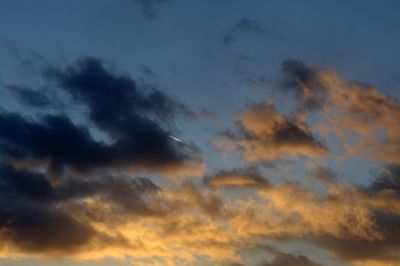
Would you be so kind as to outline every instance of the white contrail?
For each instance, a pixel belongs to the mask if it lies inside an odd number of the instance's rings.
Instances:
[[[173,136],[169,135],[170,138],[178,142],[182,142],[183,144],[184,141],[180,139]]]

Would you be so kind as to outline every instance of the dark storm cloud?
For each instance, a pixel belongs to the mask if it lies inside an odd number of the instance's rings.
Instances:
[[[155,89],[148,89],[139,87],[133,79],[126,75],[119,75],[111,72],[104,68],[102,61],[91,57],[87,57],[79,60],[75,66],[69,66],[63,70],[50,67],[45,70],[44,74],[48,79],[56,81],[60,87],[64,89],[72,95],[73,99],[88,106],[90,114],[90,118],[101,128],[114,133],[122,131],[128,131],[137,125],[131,126],[132,121],[137,120],[137,123],[151,123],[147,116],[151,116],[163,119],[167,119],[179,112],[184,113],[189,112],[186,106],[175,101],[164,93]]]
[[[14,158],[23,159],[43,159],[50,160],[52,169],[59,173],[66,167],[71,167],[83,171],[88,171],[98,167],[143,167],[149,170],[167,167],[177,167],[185,165],[186,161],[194,159],[193,154],[197,152],[194,146],[187,144],[176,145],[169,137],[170,133],[162,127],[177,114],[187,115],[190,111],[182,104],[178,103],[159,90],[139,88],[134,80],[127,76],[119,76],[104,69],[101,61],[93,58],[86,58],[79,61],[76,66],[69,66],[64,71],[54,68],[47,68],[45,74],[46,78],[53,80],[67,92],[71,94],[73,101],[88,108],[89,119],[100,129],[109,135],[112,141],[108,144],[94,140],[86,127],[74,123],[67,117],[63,115],[46,115],[40,119],[28,119],[18,114],[0,113],[0,143],[3,153]],[[13,89],[19,99],[27,104],[44,107],[49,103],[49,99],[39,91],[31,91],[27,88],[14,86]]]
[[[53,170],[61,171],[64,166],[71,166],[81,170],[87,170],[93,167],[105,164],[110,164],[112,159],[111,156],[113,152],[111,148],[102,143],[94,141],[86,128],[77,126],[68,118],[64,116],[47,116],[39,121],[29,120],[18,114],[4,113],[0,115],[0,143],[3,153],[14,158],[21,159],[49,159]]]
[[[185,154],[177,152],[166,132],[160,130],[160,132],[151,132],[152,128],[143,128],[139,130],[143,131],[135,135],[136,139],[131,139],[132,136],[119,139],[111,144],[107,144],[103,142],[95,141],[91,136],[87,128],[75,125],[70,119],[64,116],[47,116],[38,121],[30,120],[24,118],[18,114],[0,114],[0,143],[3,153],[13,158],[25,160],[33,159],[40,160],[50,160],[51,169],[56,174],[60,174],[65,167],[70,167],[85,172],[92,170],[98,167],[106,168],[111,167],[127,166],[136,163],[149,168],[166,165],[178,165],[186,159]]]
[[[14,169],[11,165],[4,164],[0,166],[0,196],[3,203],[7,201],[12,202],[23,200],[48,203],[53,201],[55,197],[55,192],[53,188],[49,182],[45,174],[41,173],[36,173],[25,171],[19,172]]]
[[[281,88],[287,91],[294,91],[295,95],[298,99],[303,104],[303,108],[310,110],[318,108],[325,102],[326,94],[326,88],[319,82],[318,77],[318,70],[315,68],[307,65],[302,62],[297,60],[292,60],[291,59],[283,61],[281,69],[284,75],[284,80],[282,81]]]
[[[229,188],[240,187],[265,188],[270,186],[270,181],[262,175],[257,168],[253,167],[247,168],[241,168],[230,170],[222,170],[218,171],[213,175],[204,178],[204,182],[206,185],[217,188],[221,188],[225,187]]]

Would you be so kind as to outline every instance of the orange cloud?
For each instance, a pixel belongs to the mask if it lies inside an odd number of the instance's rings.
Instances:
[[[329,70],[306,65],[301,62],[293,60],[284,61],[283,68],[286,80],[282,87],[284,91],[291,90],[295,92],[299,103],[299,111],[305,114],[319,110],[323,121],[313,127],[325,134],[332,132],[339,138],[343,145],[344,151],[347,155],[361,156],[388,163],[400,163],[400,151],[397,147],[400,142],[400,126],[398,122],[400,118],[400,105],[397,100],[364,83],[343,79],[333,70]]]
[[[217,171],[213,176],[209,176],[204,179],[205,183],[210,186],[216,188],[238,188],[242,187],[257,188],[265,188],[270,186],[269,180],[264,177],[256,168],[246,168],[242,169],[236,169],[229,171],[223,171],[225,170]]]
[[[245,110],[237,127],[237,133],[227,133],[223,136],[234,145],[236,145],[242,149],[247,160],[254,161],[270,161],[275,159],[288,158],[296,158],[299,156],[304,156],[316,158],[324,156],[330,155],[330,151],[313,135],[307,125],[294,118],[289,118],[279,114],[275,108],[269,104],[260,103],[250,106]],[[224,147],[223,142],[220,147]]]

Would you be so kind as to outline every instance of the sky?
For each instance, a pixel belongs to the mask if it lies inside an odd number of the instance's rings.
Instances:
[[[165,265],[266,266],[371,266],[400,264],[400,107],[400,61],[397,55],[400,44],[399,1],[353,1],[169,0],[117,0],[57,1],[2,0],[0,7],[0,266],[42,265],[47,266]]]

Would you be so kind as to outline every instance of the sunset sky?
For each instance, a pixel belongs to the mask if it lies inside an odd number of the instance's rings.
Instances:
[[[1,0],[0,9],[0,266],[156,266],[322,266],[399,266],[400,262],[400,32],[400,1],[352,1],[172,0]]]

